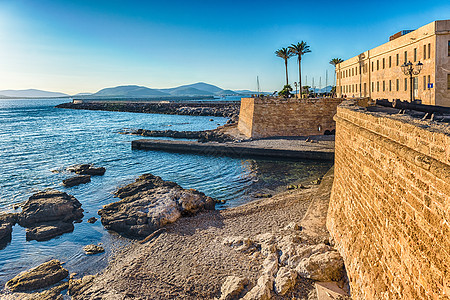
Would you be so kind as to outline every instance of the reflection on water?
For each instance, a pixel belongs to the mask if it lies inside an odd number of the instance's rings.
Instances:
[[[25,230],[18,225],[14,227],[12,240],[0,253],[0,286],[20,272],[53,258],[63,261],[70,272],[76,272],[81,275],[95,273],[105,267],[111,254],[131,241],[114,233],[107,232],[99,221],[94,224],[87,223],[87,218],[98,217],[97,212],[102,206],[117,200],[112,195],[117,187],[130,183],[141,174],[150,173],[175,182],[186,188],[195,188],[208,195],[227,202],[218,206],[218,209],[236,206],[252,200],[252,195],[261,190],[272,193],[282,190],[287,184],[310,181],[325,173],[330,166],[329,162],[256,160],[151,151],[131,150],[131,142],[136,136],[116,134],[124,128],[162,130],[168,128],[175,130],[200,130],[211,129],[226,122],[225,118],[214,117],[214,122],[210,122],[211,117],[201,117],[57,109],[53,106],[68,100],[0,100],[0,211],[14,211],[13,204],[24,201],[35,192],[48,188],[55,188],[75,196],[82,204],[85,216],[82,223],[76,224],[73,232],[45,242],[25,241]],[[94,163],[107,169],[105,176],[93,176],[90,183],[70,188],[63,187],[60,182],[71,175],[65,169],[69,166],[80,163]],[[105,254],[86,256],[81,247],[93,243],[103,243]]]

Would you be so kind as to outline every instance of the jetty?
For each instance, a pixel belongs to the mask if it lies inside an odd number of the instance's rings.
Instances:
[[[212,155],[219,156],[268,158],[287,159],[293,159],[334,160],[334,136],[316,136],[312,137],[303,137],[297,138],[287,137],[283,138],[281,137],[266,139],[250,140],[246,141],[225,143],[209,142],[203,143],[195,141],[190,141],[151,139],[141,139],[132,141],[132,149],[141,150],[161,151],[187,153],[196,153],[202,155]]]

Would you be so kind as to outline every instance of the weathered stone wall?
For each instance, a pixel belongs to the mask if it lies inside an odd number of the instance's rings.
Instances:
[[[332,118],[336,112],[336,108],[342,101],[342,99],[318,98],[320,99],[297,99],[293,98],[289,99],[267,98],[242,98],[238,127],[240,131],[248,137],[259,138],[275,136],[298,136],[321,135],[327,130],[332,131],[335,127],[335,122]]]
[[[370,108],[366,109],[348,105],[347,101],[338,108],[335,118],[337,125],[335,148],[335,176],[327,219],[327,226],[345,262],[350,281],[353,299],[450,299],[450,126],[433,122],[427,122],[407,116],[388,114],[392,110]]]

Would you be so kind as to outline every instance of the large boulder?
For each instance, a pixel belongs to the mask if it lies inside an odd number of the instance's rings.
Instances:
[[[48,190],[43,192],[39,192],[31,196],[22,206],[22,211],[19,215],[18,223],[24,227],[33,227],[41,223],[46,222],[59,221],[68,222],[80,219],[83,217],[83,211],[81,208],[81,203],[74,197],[66,193],[55,190]]]
[[[101,221],[105,228],[127,235],[140,237],[144,237],[165,225],[173,222],[184,215],[192,215],[203,209],[213,210],[215,206],[215,200],[206,196],[202,193],[192,189],[184,189],[174,182],[165,181],[158,177],[151,174],[145,174],[138,178],[135,182],[128,185],[117,190],[115,195],[122,199],[122,200],[106,205],[98,212],[101,217]]]
[[[31,291],[43,288],[50,286],[59,282],[68,276],[69,272],[61,266],[61,263],[57,260],[51,260],[25,272],[18,275],[6,283],[7,288],[14,292]]]
[[[238,299],[241,297],[239,297],[241,293],[249,282],[247,278],[243,277],[232,276],[228,276],[223,284],[221,288],[221,295],[220,300],[231,300]]]
[[[74,227],[72,222],[81,220],[83,216],[83,209],[81,209],[81,204],[75,197],[59,191],[53,190],[49,190],[44,192],[40,192],[33,195],[22,205],[22,211],[18,217],[18,223],[22,226],[27,228],[26,236],[28,240],[46,240],[55,237],[64,233],[73,231]]]
[[[316,253],[305,259],[300,262],[296,269],[300,276],[314,280],[319,281],[339,281],[343,278],[345,274],[344,263],[342,258],[338,252],[334,250],[321,253]]]

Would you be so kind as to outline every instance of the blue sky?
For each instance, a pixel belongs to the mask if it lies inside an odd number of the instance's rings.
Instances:
[[[0,89],[21,89],[34,88],[68,93],[93,92],[105,87],[129,84],[134,84],[157,88],[170,87],[202,81],[228,89],[256,89],[256,75],[260,78],[261,87],[267,91],[279,90],[284,82],[284,65],[282,60],[274,55],[275,50],[303,40],[310,45],[312,52],[304,56],[302,64],[304,84],[307,75],[309,86],[314,76],[316,86],[321,81],[325,86],[325,76],[328,69],[328,83],[332,83],[334,71],[328,60],[335,57],[346,59],[386,42],[391,34],[404,29],[413,29],[439,19],[450,19],[450,1],[381,1],[364,3],[359,1],[288,1],[284,2],[276,1],[97,1],[0,0]],[[289,61],[290,81],[298,80],[298,68],[294,58]]]

